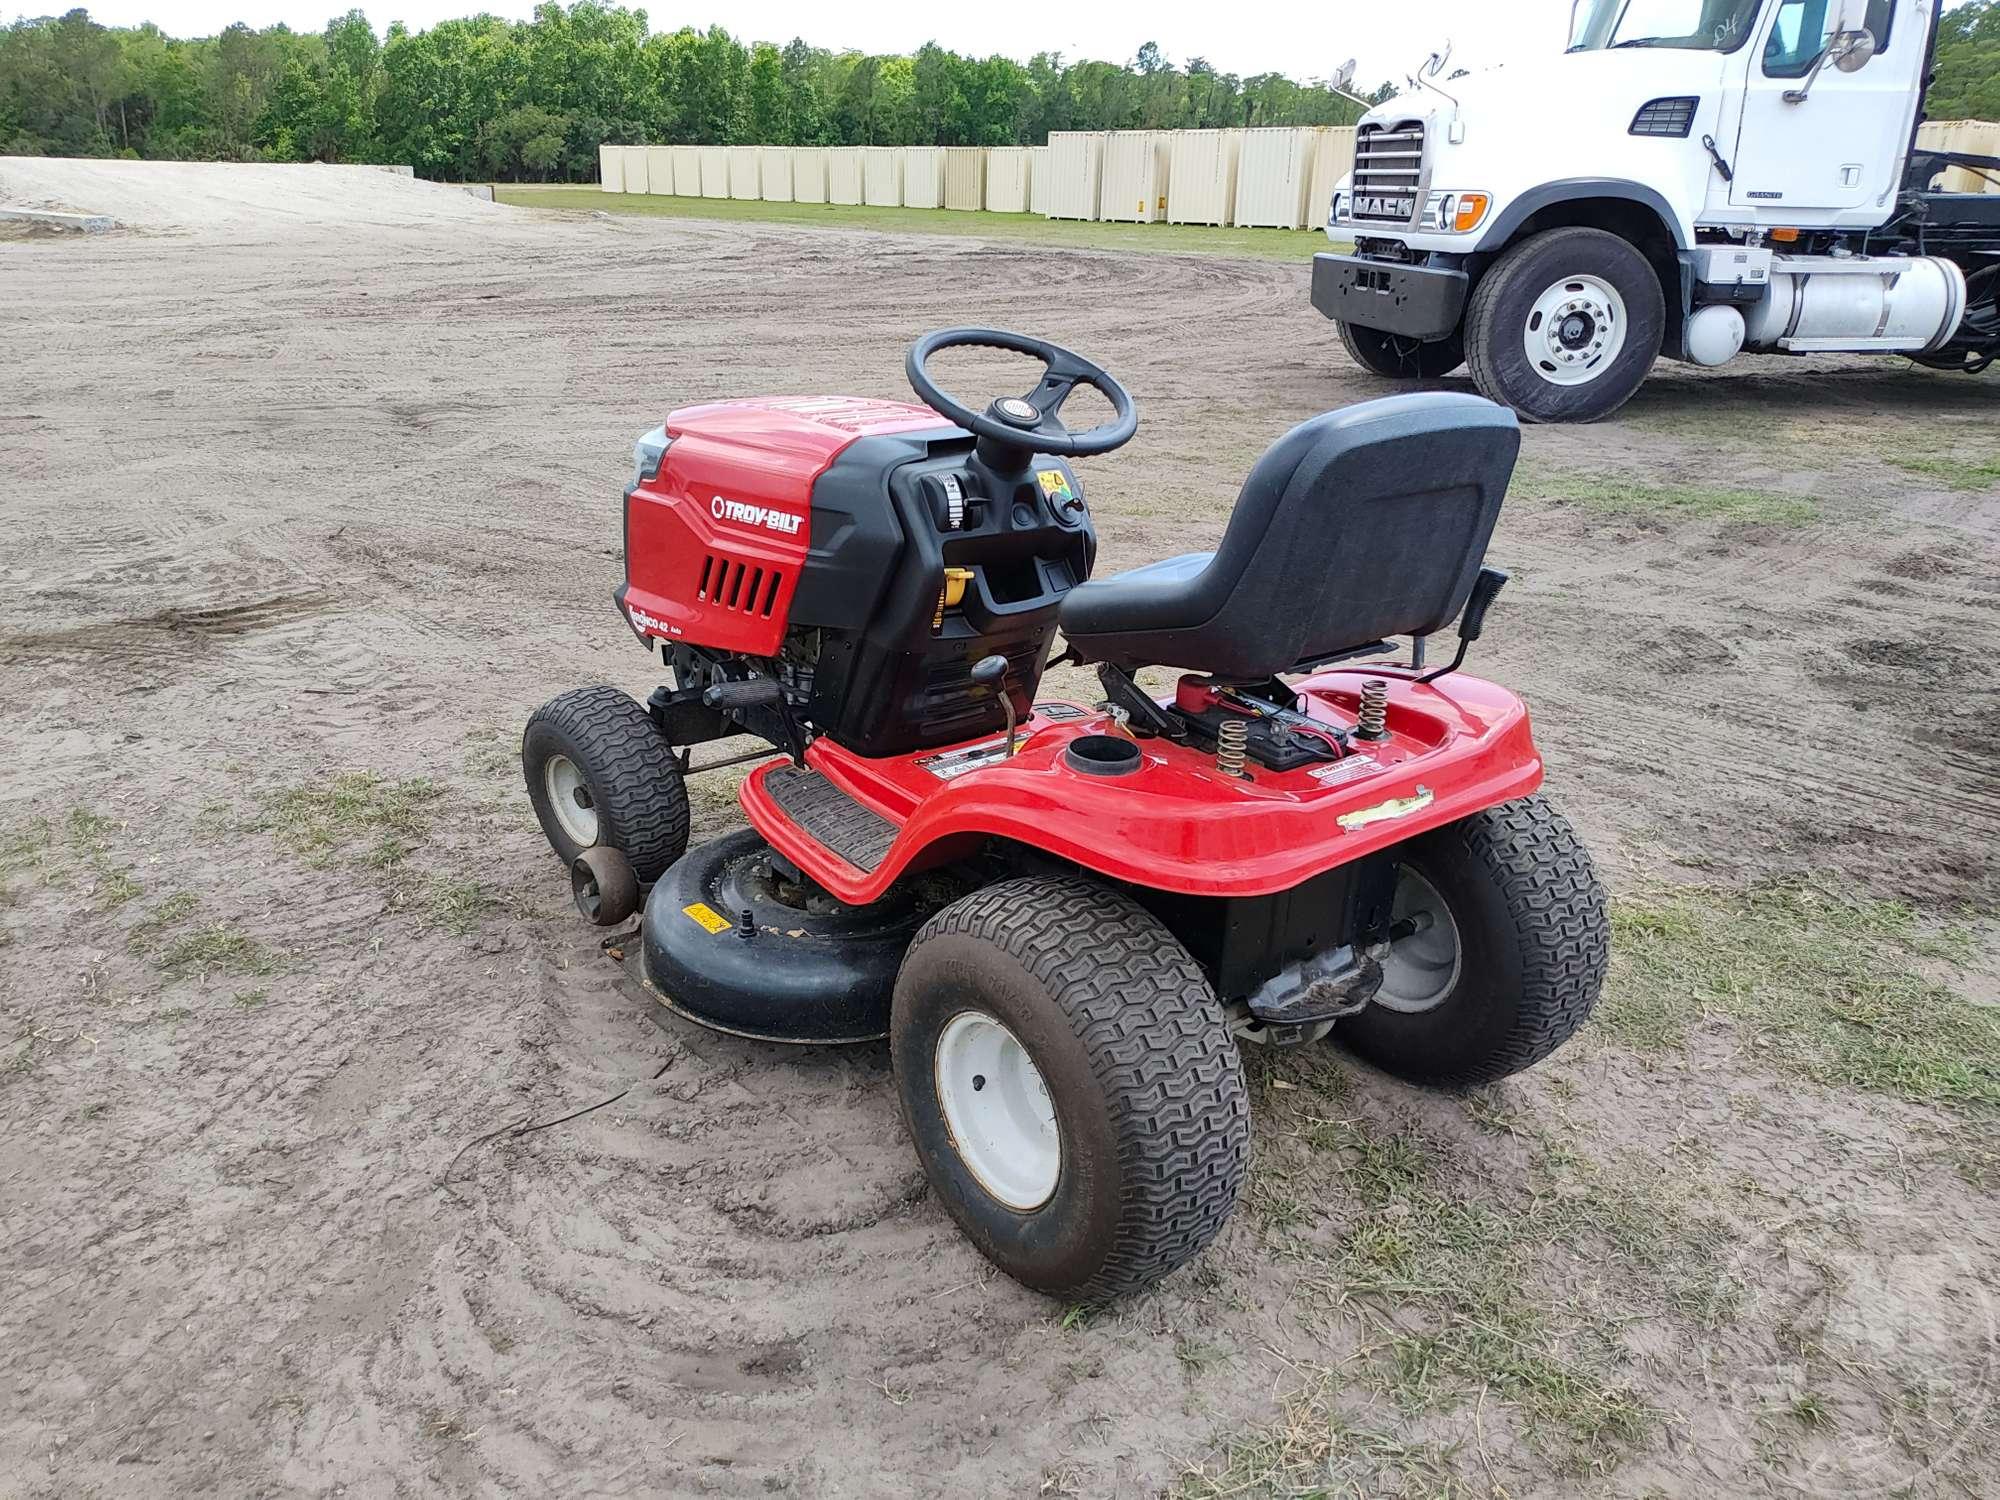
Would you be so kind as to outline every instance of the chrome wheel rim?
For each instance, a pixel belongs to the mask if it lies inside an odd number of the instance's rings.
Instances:
[[[1061,1172],[1061,1142],[1052,1102],[1042,1075],[1023,1046],[1007,1027],[983,1011],[964,1011],[952,1017],[939,1034],[934,1057],[935,1086],[944,1120],[960,1159],[987,1193],[1009,1209],[1025,1212],[1040,1207],[1053,1195]]]
[[[599,817],[593,803],[587,781],[575,763],[565,756],[556,753],[546,761],[544,775],[547,801],[562,831],[582,849],[597,844],[599,834]]]
[[[1408,927],[1406,934],[1392,939],[1389,955],[1383,961],[1383,980],[1373,1003],[1404,1015],[1426,1012],[1443,1003],[1458,983],[1462,964],[1462,946],[1456,922],[1442,896],[1426,878],[1407,866],[1400,867],[1391,916],[1391,933]]]
[[[1595,380],[1613,365],[1626,339],[1627,316],[1624,298],[1613,285],[1591,274],[1563,278],[1541,294],[1530,309],[1523,328],[1523,348],[1530,363],[1542,380],[1558,386],[1579,386]]]

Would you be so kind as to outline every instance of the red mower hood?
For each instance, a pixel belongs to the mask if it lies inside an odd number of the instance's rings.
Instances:
[[[739,449],[767,453],[788,467],[802,466],[808,474],[816,474],[832,457],[857,439],[949,427],[949,421],[928,407],[902,402],[836,396],[754,398],[702,404],[678,409],[668,416],[665,429],[673,439],[689,436],[713,439]]]

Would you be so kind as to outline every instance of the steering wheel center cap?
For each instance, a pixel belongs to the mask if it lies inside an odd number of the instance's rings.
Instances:
[[[1024,427],[1034,427],[1040,423],[1041,414],[1031,403],[1021,398],[1005,398],[995,402],[995,409],[1000,416],[1011,423]]]

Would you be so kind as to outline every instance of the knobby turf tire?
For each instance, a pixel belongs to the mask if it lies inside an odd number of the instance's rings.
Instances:
[[[691,821],[683,775],[669,743],[641,704],[617,688],[600,685],[571,690],[547,702],[532,715],[524,733],[521,758],[529,795],[546,837],[568,867],[583,849],[558,823],[549,805],[544,769],[550,754],[566,755],[583,775],[599,818],[597,844],[622,851],[640,882],[653,883],[686,849]]]
[[[1338,321],[1336,327],[1341,343],[1348,354],[1361,368],[1381,377],[1407,379],[1436,379],[1450,374],[1465,363],[1465,344],[1462,330],[1435,341],[1417,341]]]
[[[1398,859],[1428,879],[1449,907],[1461,941],[1460,974],[1450,993],[1432,1010],[1408,1015],[1373,1005],[1335,1027],[1333,1038],[1392,1074],[1422,1085],[1457,1087],[1489,1082],[1523,1070],[1548,1057],[1582,1025],[1598,998],[1608,965],[1609,933],[1605,895],[1588,855],[1570,824],[1538,795],[1499,806],[1423,835],[1398,852]]]
[[[1534,422],[1588,422],[1601,419],[1622,406],[1638,390],[1658,357],[1664,336],[1666,305],[1659,278],[1644,254],[1619,236],[1593,228],[1557,228],[1534,235],[1509,248],[1475,285],[1464,322],[1465,359],[1478,392]],[[1617,288],[1626,307],[1626,343],[1605,373],[1588,384],[1564,387],[1541,378],[1522,347],[1522,331],[1535,300],[1559,279],[1582,274],[1597,275]]]
[[[940,1201],[977,1247],[1007,1273],[1036,1290],[1091,1305],[1153,1285],[1201,1251],[1221,1229],[1237,1202],[1249,1161],[1249,1111],[1239,1057],[1223,1013],[1202,971],[1166,927],[1132,900],[1086,877],[1016,877],[985,888],[937,912],[916,935],[898,975],[891,1024],[892,1053],[906,1122]],[[1013,1031],[1043,1075],[1057,1116],[1063,1156],[1056,1189],[1047,1203],[1024,1214],[988,1195],[955,1149],[937,1096],[935,1046],[946,1021],[966,1009],[983,1010]]]

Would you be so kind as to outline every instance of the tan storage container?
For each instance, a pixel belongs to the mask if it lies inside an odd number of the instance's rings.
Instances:
[[[985,193],[988,163],[988,150],[980,147],[954,147],[944,149],[943,192],[943,207],[957,211],[979,211],[985,207]]]
[[[1227,226],[1233,215],[1242,132],[1239,128],[1173,131],[1169,179],[1172,187],[1167,217],[1170,223]]]
[[[983,204],[987,211],[1003,213],[1024,213],[1030,211],[1033,149],[1024,147],[993,147],[984,152],[985,187]]]
[[[1150,223],[1165,219],[1168,208],[1172,131],[1124,131],[1110,133],[1104,144],[1099,216],[1104,221]]]
[[[793,148],[780,146],[764,146],[758,148],[761,198],[765,201],[778,202],[790,202],[794,200]]]
[[[1307,204],[1308,216],[1305,222],[1307,228],[1325,227],[1330,214],[1333,193],[1340,180],[1352,172],[1356,131],[1351,127],[1331,127],[1317,131],[1312,150],[1312,167]]]
[[[761,195],[760,146],[734,146],[729,148],[729,197],[738,200],[757,200]]]
[[[840,205],[859,205],[863,200],[863,163],[864,149],[857,147],[827,148],[826,155],[827,179],[827,202]]]
[[[646,146],[628,146],[619,147],[623,160],[624,190],[628,193],[649,193]]]
[[[672,195],[674,191],[674,176],[672,160],[672,148],[667,146],[647,146],[645,150],[647,165],[649,192],[656,195]]]
[[[1917,143],[1920,147],[1971,155],[2000,156],[2000,123],[1971,120],[1956,121],[1927,121],[1918,128]],[[1939,190],[1951,193],[2000,193],[2000,183],[1969,168],[1951,167],[1938,180]]]
[[[676,196],[694,198],[702,197],[701,164],[701,148],[691,145],[677,145],[669,148],[673,167],[671,192]]]
[[[699,148],[700,158],[700,193],[703,198],[716,199],[728,198],[730,194],[728,149],[720,146],[703,146]]]
[[[599,149],[601,190],[608,193],[624,193],[623,148],[612,144],[601,144]]]
[[[828,175],[827,170],[828,152],[823,148],[798,147],[792,149],[792,184],[794,201],[801,203],[824,204],[827,200]]]
[[[1269,227],[1297,229],[1306,221],[1306,198],[1310,187],[1312,131],[1302,128],[1247,129],[1240,154],[1234,222],[1238,227]]]
[[[1053,155],[1052,148],[1046,144],[1030,149],[1029,184],[1030,212],[1039,215],[1050,216],[1049,207],[1052,197],[1053,171],[1052,165]]]
[[[901,206],[903,201],[904,147],[863,147],[862,178],[863,202],[870,206]]]
[[[1043,213],[1053,219],[1097,220],[1100,209],[1100,189],[1106,138],[1106,132],[1051,132],[1048,145],[1047,189]]]
[[[914,146],[901,148],[903,177],[902,206],[914,208],[937,209],[943,206],[944,148]]]

